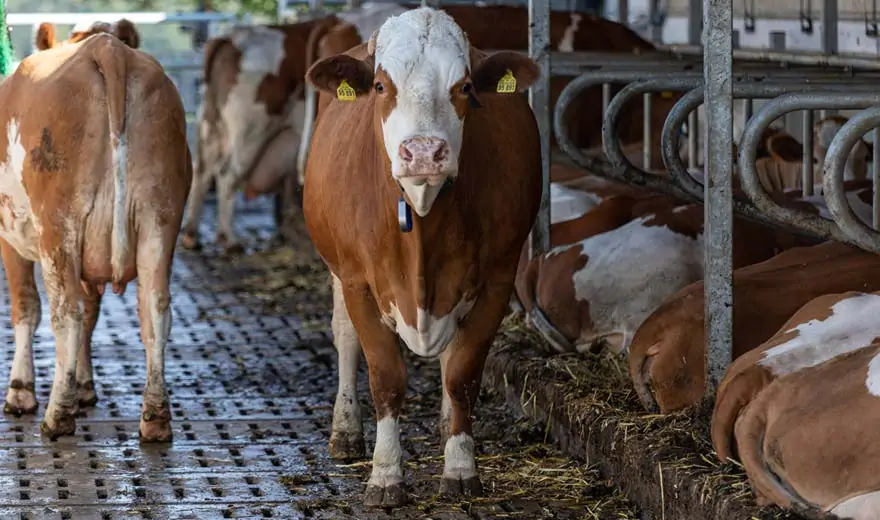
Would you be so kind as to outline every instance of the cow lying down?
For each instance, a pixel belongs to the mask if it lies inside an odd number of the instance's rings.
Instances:
[[[810,300],[823,294],[848,290],[880,290],[880,257],[842,244],[827,243],[811,247],[794,249],[757,265],[742,268],[734,272],[734,358],[756,347],[771,336],[796,309]],[[667,300],[646,319],[633,338],[629,360],[630,372],[636,391],[647,410],[668,413],[696,404],[703,396],[705,380],[705,364],[704,295],[702,281],[681,290]],[[869,223],[872,215],[870,200],[872,194],[869,181],[847,181],[845,188],[850,205],[862,220]],[[829,218],[822,196],[785,200],[786,205],[797,206]],[[807,240],[792,237],[795,245],[814,245]]]
[[[790,249],[764,262],[738,269],[734,273],[734,316],[733,355],[735,359],[769,339],[798,308],[812,299],[824,294],[849,290],[880,290],[880,257],[845,244],[830,242],[814,246]],[[705,342],[704,284],[700,281],[679,290],[646,319],[633,338],[629,358],[630,374],[640,399],[647,410],[669,413],[697,404],[703,398],[705,387]]]
[[[676,291],[703,278],[703,206],[699,204],[677,205],[671,201],[654,208],[641,203],[646,212],[633,211],[634,201],[622,201],[615,197],[602,202],[592,211],[583,217],[585,237],[579,241],[556,247],[518,272],[516,288],[518,297],[530,320],[558,352],[583,351],[604,346],[617,353],[626,351],[637,329],[646,318]],[[775,231],[748,221],[737,219],[734,231],[734,267],[744,266],[771,258],[779,250]]]
[[[877,470],[880,450],[876,435],[880,426],[880,391],[880,301],[880,293],[848,292],[821,296],[807,303],[767,342],[736,360],[729,368],[719,388],[711,427],[713,444],[721,460],[736,456],[741,460],[759,504],[774,504],[861,520],[880,518],[880,474]]]

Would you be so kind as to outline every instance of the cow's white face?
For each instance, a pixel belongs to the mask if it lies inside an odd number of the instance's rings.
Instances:
[[[478,94],[505,95],[526,90],[539,76],[539,69],[533,61],[519,53],[502,51],[487,57],[472,52],[465,34],[446,12],[427,7],[411,10],[387,20],[368,43],[369,59],[361,60],[345,54],[328,57],[315,63],[307,73],[307,78],[316,88],[332,94],[345,103],[371,96],[381,132],[377,135],[389,163],[391,177],[403,187],[416,213],[422,217],[427,215],[446,180],[455,178],[458,174],[466,116],[471,107],[479,107]],[[509,88],[500,88],[502,78]],[[347,90],[340,90],[344,80]]]
[[[469,44],[463,32],[446,13],[429,8],[414,9],[387,20],[375,37],[375,76],[374,87],[378,97],[377,104],[380,111],[383,142],[391,167],[391,174],[401,185],[409,197],[417,214],[423,216],[427,214],[445,181],[457,175],[462,142],[464,113],[455,104],[466,100],[471,88],[470,75]]]

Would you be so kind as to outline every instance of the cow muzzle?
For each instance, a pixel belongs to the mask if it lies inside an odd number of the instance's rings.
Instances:
[[[399,171],[395,172],[394,176],[407,196],[414,211],[421,217],[426,217],[447,180],[455,177],[454,167],[458,162],[453,160],[453,155],[448,142],[444,139],[435,137],[415,136],[401,142],[398,149],[399,161]]]
[[[444,139],[435,137],[415,136],[401,142],[398,149],[401,170],[397,176],[400,179],[410,179],[414,185],[428,184],[434,186],[443,184],[448,176],[452,173],[452,153],[448,142]]]

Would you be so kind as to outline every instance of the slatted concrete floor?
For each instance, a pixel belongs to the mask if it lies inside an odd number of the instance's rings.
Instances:
[[[335,382],[335,355],[330,341],[327,288],[314,281],[324,276],[304,266],[279,280],[264,277],[248,283],[248,272],[218,259],[207,261],[194,254],[180,252],[174,266],[172,338],[167,352],[166,376],[171,395],[174,440],[171,444],[141,446],[138,441],[138,421],[144,377],[144,355],[139,336],[134,283],[123,296],[106,295],[94,339],[94,362],[99,403],[78,420],[76,436],[52,442],[40,436],[39,420],[47,402],[54,368],[53,344],[44,297],[44,317],[35,342],[39,409],[36,417],[5,417],[0,423],[0,518],[32,519],[41,518],[200,518],[391,518],[381,511],[363,511],[360,496],[369,465],[339,466],[326,457]],[[435,364],[418,363],[412,375],[404,444],[416,504],[394,514],[394,518],[582,518],[584,505],[526,496],[497,503],[461,504],[435,499],[441,450],[434,439],[439,381]],[[482,407],[479,431],[483,452],[500,454],[540,440],[543,434],[513,420],[491,399]],[[245,207],[238,225],[252,243],[268,236],[272,226],[266,202]],[[633,518],[632,506],[599,483],[586,494],[618,503],[601,518]],[[0,324],[2,378],[6,379],[14,351],[9,313],[3,311]],[[284,286],[286,277],[301,285],[291,297],[272,300],[264,295],[272,284]],[[365,374],[361,379],[365,417],[372,417]],[[3,278],[0,288],[8,310],[8,292]],[[367,427],[367,442],[371,450],[374,429]],[[483,478],[489,491],[495,484]]]

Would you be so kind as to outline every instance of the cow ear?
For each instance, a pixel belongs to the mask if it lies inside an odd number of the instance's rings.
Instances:
[[[307,73],[307,80],[316,88],[334,95],[337,95],[343,80],[353,90],[355,95],[366,95],[371,91],[374,74],[368,63],[344,54],[340,54],[323,59],[312,65]]]
[[[528,57],[520,53],[512,51],[503,51],[488,56],[475,65],[471,75],[476,92],[501,93],[524,92],[540,77],[540,71],[536,63]]]
[[[35,46],[40,51],[52,48],[56,45],[55,28],[53,24],[47,22],[43,22],[39,26],[35,36]]]
[[[139,46],[139,33],[132,22],[122,17],[115,25],[115,36],[118,38],[131,48],[137,49]]]

